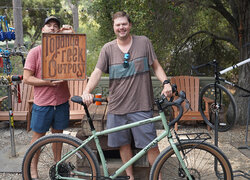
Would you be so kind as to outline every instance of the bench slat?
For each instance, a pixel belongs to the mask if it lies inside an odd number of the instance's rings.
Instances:
[[[17,111],[13,112],[14,121],[26,121],[27,119],[28,111],[24,111],[20,112]],[[7,111],[0,111],[0,121],[4,120],[6,120],[4,121],[9,120],[9,112]]]

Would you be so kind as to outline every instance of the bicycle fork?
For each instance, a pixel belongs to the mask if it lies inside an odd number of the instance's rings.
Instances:
[[[97,149],[98,152],[100,157],[101,163],[103,167],[104,176],[107,177],[109,176],[108,172],[107,163],[105,159],[103,151],[99,142],[99,140],[97,136],[94,136],[94,139]],[[96,134],[95,133],[95,132],[92,131],[92,133]]]
[[[190,172],[189,172],[185,163],[183,160],[182,156],[181,158],[181,152],[180,154],[181,149],[180,152],[177,147],[172,138],[170,138],[168,139],[170,144],[174,151],[181,165],[181,166],[183,169],[185,173],[189,180],[193,180],[192,179]],[[180,177],[181,176],[184,176],[183,172],[179,172]]]

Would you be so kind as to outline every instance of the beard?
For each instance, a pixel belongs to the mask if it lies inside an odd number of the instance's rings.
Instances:
[[[129,38],[129,33],[126,32],[126,34],[120,35],[121,34],[117,33],[117,38],[121,40],[125,40]]]

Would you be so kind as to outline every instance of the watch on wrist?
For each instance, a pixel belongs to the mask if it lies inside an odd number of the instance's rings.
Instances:
[[[164,86],[166,84],[170,84],[170,81],[168,80],[164,80],[162,84]]]

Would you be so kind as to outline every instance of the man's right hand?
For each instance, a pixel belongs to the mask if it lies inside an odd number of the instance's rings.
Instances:
[[[84,91],[82,95],[82,101],[87,105],[89,105],[93,103],[93,101],[94,95],[89,93],[85,91]]]
[[[50,80],[49,83],[50,86],[57,86],[64,82],[64,80]]]

